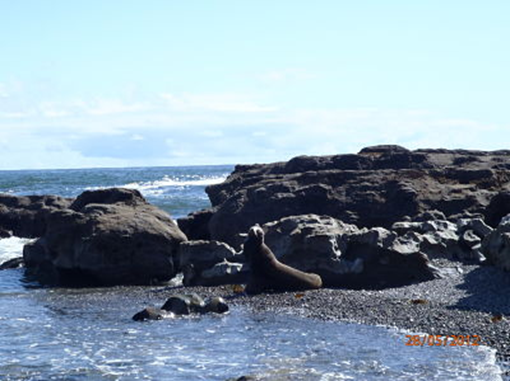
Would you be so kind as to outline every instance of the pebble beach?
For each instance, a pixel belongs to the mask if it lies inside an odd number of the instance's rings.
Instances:
[[[197,293],[203,296],[221,295],[232,305],[242,305],[257,312],[261,311],[297,315],[314,319],[332,321],[340,321],[392,327],[423,334],[447,336],[454,335],[479,336],[480,344],[496,349],[498,361],[503,371],[503,379],[509,379],[509,340],[510,334],[509,311],[509,275],[494,267],[486,266],[468,265],[441,259],[434,261],[435,265],[442,268],[448,275],[439,279],[401,287],[376,290],[333,289],[325,288],[297,293],[292,292],[280,293],[268,293],[251,296],[241,293],[233,293],[233,286],[205,287],[179,287],[156,289],[151,292],[156,306],[162,298],[162,293]],[[403,334],[403,347],[408,339]]]

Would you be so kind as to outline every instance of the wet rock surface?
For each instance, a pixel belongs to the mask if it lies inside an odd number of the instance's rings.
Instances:
[[[168,297],[166,301],[161,308],[147,307],[141,311],[135,314],[132,318],[134,321],[161,320],[165,318],[173,318],[177,316],[184,316],[196,314],[215,313],[222,314],[229,311],[229,307],[222,297],[214,296],[205,300],[196,293],[184,293],[180,294],[174,294]]]
[[[0,270],[12,269],[19,268],[24,266],[24,262],[23,257],[18,257],[6,261],[0,264]]]

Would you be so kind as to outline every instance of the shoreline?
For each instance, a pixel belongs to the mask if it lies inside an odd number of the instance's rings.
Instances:
[[[509,379],[509,339],[510,331],[509,298],[509,275],[494,267],[470,265],[442,260],[435,260],[436,265],[442,264],[444,269],[452,270],[447,277],[401,287],[378,290],[331,289],[325,288],[300,292],[266,293],[250,296],[243,294],[234,294],[232,285],[209,287],[200,286],[188,287],[180,286],[153,290],[153,294],[189,293],[194,292],[204,297],[216,295],[224,297],[230,305],[247,307],[255,311],[292,314],[303,317],[328,321],[346,322],[391,327],[403,330],[431,335],[450,336],[448,335],[479,336],[481,345],[487,346],[496,350],[497,362],[502,369],[504,379]],[[403,347],[407,339],[403,337]]]
[[[100,301],[107,303],[112,296],[116,295],[126,301],[137,302],[133,306],[133,314],[147,306],[159,307],[170,295],[178,293],[196,293],[205,298],[216,296],[224,297],[230,306],[248,309],[256,313],[263,312],[277,315],[284,314],[324,321],[354,323],[381,326],[421,334],[448,336],[452,335],[480,335],[481,344],[496,349],[496,363],[500,367],[503,380],[509,380],[509,335],[510,331],[509,298],[509,275],[493,266],[468,265],[436,258],[432,263],[446,271],[446,277],[416,284],[378,290],[365,290],[324,288],[299,292],[265,293],[249,296],[243,293],[234,293],[234,285],[208,286],[131,286],[126,290],[124,286],[94,288],[90,289]],[[80,295],[84,290],[71,288],[67,290]],[[503,318],[492,323],[492,318],[501,313]],[[403,337],[403,346],[408,342],[404,332]],[[123,317],[130,320],[131,316]]]

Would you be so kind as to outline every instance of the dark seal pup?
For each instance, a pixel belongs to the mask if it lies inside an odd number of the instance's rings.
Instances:
[[[264,231],[258,224],[250,228],[246,242],[245,241],[243,252],[250,265],[250,271],[248,283],[244,291],[249,294],[255,294],[266,290],[283,291],[291,291],[311,289],[319,289],[322,285],[322,281],[319,275],[303,272],[279,262],[271,250],[264,242]]]

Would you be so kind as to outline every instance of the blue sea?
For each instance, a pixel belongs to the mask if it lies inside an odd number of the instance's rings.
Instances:
[[[494,349],[484,347],[408,347],[404,345],[406,333],[393,329],[349,323],[321,322],[294,316],[285,311],[277,313],[255,313],[246,308],[236,307],[227,315],[209,315],[143,323],[130,320],[134,313],[152,302],[165,300],[165,289],[152,287],[124,287],[80,289],[44,288],[26,280],[22,269],[0,271],[0,380],[232,380],[244,375],[263,380],[502,380]],[[201,167],[175,167],[22,171],[0,171],[0,191],[17,195],[50,194],[74,197],[86,190],[121,186],[140,190],[147,200],[166,211],[175,219],[210,205],[204,190],[207,185],[222,182],[232,170],[233,166],[205,166]],[[22,255],[23,245],[30,240],[14,237],[0,240],[0,262]]]

